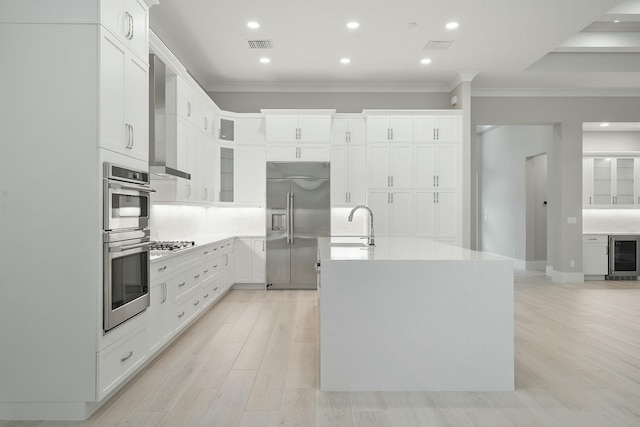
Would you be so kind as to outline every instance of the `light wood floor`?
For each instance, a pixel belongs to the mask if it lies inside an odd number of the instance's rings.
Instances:
[[[397,426],[640,426],[640,282],[591,282],[575,284],[555,284],[540,274],[516,271],[515,364],[516,391],[503,393],[437,392],[325,393],[318,389],[318,356],[315,291],[231,291],[195,325],[88,420],[81,423],[59,422],[0,422],[0,426],[222,426]]]

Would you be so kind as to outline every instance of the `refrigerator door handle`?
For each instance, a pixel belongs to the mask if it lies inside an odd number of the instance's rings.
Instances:
[[[291,208],[290,204],[291,198],[291,193],[287,191],[286,200],[286,226],[285,224],[286,230],[286,242],[289,246],[291,243],[291,226],[290,228],[291,220]]]
[[[294,193],[290,192],[292,193],[289,193],[289,210],[288,214],[289,218],[289,228],[288,226],[289,231],[288,232],[290,237],[289,238],[290,244],[293,245],[294,243]]]

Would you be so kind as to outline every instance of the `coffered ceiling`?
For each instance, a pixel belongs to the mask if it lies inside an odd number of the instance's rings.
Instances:
[[[543,89],[586,90],[640,90],[640,1],[594,0],[300,0],[160,0],[160,4],[151,8],[151,28],[181,60],[203,87],[210,91],[227,90],[254,91],[258,90],[415,91],[435,91],[450,88],[461,78],[472,79],[473,90]],[[450,21],[459,23],[457,30],[444,28]],[[246,25],[251,21],[258,22],[259,28],[252,29]],[[360,23],[357,29],[346,28],[351,21]],[[270,63],[261,63],[260,58],[268,58]],[[349,63],[340,63],[343,58],[351,59]]]

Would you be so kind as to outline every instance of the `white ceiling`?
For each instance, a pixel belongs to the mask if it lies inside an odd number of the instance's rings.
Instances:
[[[473,89],[589,89],[640,90],[640,1],[598,0],[223,0],[160,0],[160,4],[151,8],[151,27],[207,90],[352,90],[435,91],[449,88],[460,79],[472,79]],[[430,40],[454,42],[447,50],[433,51],[423,50]],[[274,49],[249,49],[248,40],[272,40]],[[262,24],[258,30],[247,29],[246,24],[250,19]],[[456,20],[461,26],[456,30],[446,30],[445,23]],[[350,31],[345,25],[352,20],[360,22],[360,29]],[[351,63],[345,66],[338,61],[343,57],[351,57]],[[271,59],[270,64],[259,64],[259,58],[265,56]],[[421,65],[419,60],[426,57],[433,61],[428,65]],[[623,21],[617,24],[611,23],[615,18]],[[412,29],[407,23],[418,24]]]

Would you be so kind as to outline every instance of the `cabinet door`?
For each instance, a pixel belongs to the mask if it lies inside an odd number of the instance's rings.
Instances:
[[[415,202],[415,235],[421,237],[435,237],[436,233],[436,212],[435,191],[416,191],[414,196]]]
[[[126,49],[107,32],[103,31],[100,46],[100,146],[121,153],[125,154],[130,140],[130,131],[126,123],[126,114],[125,110],[126,100],[126,83],[125,78],[127,66],[127,56]]]
[[[388,142],[390,138],[390,127],[389,118],[386,116],[368,116],[367,119],[367,142],[373,143]]]
[[[438,143],[436,151],[436,167],[437,171],[436,178],[436,184],[439,189],[457,189],[459,185],[460,164],[459,151],[458,145],[450,144],[442,144]]]
[[[196,96],[195,94],[185,81],[178,77],[177,79],[176,94],[176,113],[181,117],[192,123],[193,123],[196,112]]]
[[[583,205],[586,209],[592,207],[593,199],[593,158],[583,158]]]
[[[365,119],[349,119],[349,133],[348,137],[350,145],[364,145],[366,141],[366,123]]]
[[[331,130],[331,144],[344,144],[348,143],[349,119],[334,119],[332,123]]]
[[[348,190],[347,188],[349,205],[355,206],[356,205],[365,204],[366,198],[366,151],[365,146],[350,145],[348,151]]]
[[[330,161],[330,148],[327,144],[326,146],[298,146],[298,161]]]
[[[612,159],[608,158],[594,158],[593,161],[594,165],[593,170],[593,205],[600,206],[612,205],[612,170]]]
[[[414,146],[414,154],[413,158],[414,164],[414,186],[417,188],[434,188],[436,184],[436,177],[437,173],[435,168],[436,162],[436,148],[435,144],[423,144]]]
[[[220,179],[219,202],[228,203],[234,202],[234,171],[235,165],[234,154],[234,148],[226,147],[220,147],[219,154],[219,170],[220,172],[219,177]]]
[[[456,143],[460,141],[460,116],[454,115],[448,116],[444,115],[442,116],[436,116],[436,134],[438,142],[444,143],[451,142]]]
[[[419,116],[413,118],[413,143],[430,143],[435,141],[435,136],[436,120],[435,116]]]
[[[412,153],[410,145],[399,145],[391,144],[390,153],[391,151],[391,186],[394,188],[412,188],[413,175],[412,172],[413,166]]]
[[[148,75],[148,66],[135,57],[128,55],[126,63],[126,102],[125,106],[127,115],[126,120],[130,126],[131,138],[128,151],[128,155],[144,161],[148,161],[149,145],[148,131],[149,129],[149,117],[148,92],[149,88]]]
[[[381,236],[387,236],[391,234],[390,196],[390,193],[386,190],[374,190],[368,192],[368,207],[373,211],[375,234]]]
[[[237,204],[253,204],[264,205],[265,201],[266,185],[266,149],[264,145],[239,145],[235,147],[236,169],[234,174],[236,187],[235,195]]]
[[[608,263],[607,244],[593,244],[585,243],[583,246],[583,272],[587,275],[608,275]]]
[[[302,115],[298,117],[299,139],[300,143],[329,143],[331,139],[331,120],[330,116],[320,115]]]
[[[635,204],[635,158],[618,158],[615,162],[615,205],[624,205],[631,206]]]
[[[125,0],[125,19],[130,19],[130,26],[125,33],[125,39],[130,49],[140,58],[146,61],[148,60],[148,29],[149,25],[148,18],[148,9],[142,0]]]
[[[253,246],[251,267],[252,283],[265,283],[265,239],[253,239]]]
[[[390,119],[391,141],[395,143],[398,142],[412,142],[412,117],[408,116],[392,116]]]
[[[459,237],[459,207],[460,203],[458,199],[458,192],[454,191],[437,191],[436,196],[436,238],[454,238]]]
[[[298,161],[298,145],[276,145],[268,144],[266,149],[267,161]]]
[[[235,242],[234,260],[235,260],[234,264],[235,280],[236,283],[252,283],[252,264],[251,264],[253,255],[252,242],[252,238],[237,238]]]
[[[392,221],[391,228],[391,234],[394,236],[412,236],[413,210],[412,191],[393,191],[390,198],[391,216]]]
[[[368,180],[369,188],[388,188],[390,185],[390,178],[391,174],[389,152],[388,144],[382,145],[370,145],[367,150],[368,160]]]
[[[292,115],[279,115],[275,116],[266,116],[266,138],[267,142],[277,142],[281,143],[284,142],[297,143],[298,116]]]
[[[331,147],[331,199],[331,206],[343,206],[348,204],[348,196],[349,188],[348,184],[349,172],[349,163],[348,146],[346,145],[335,145]]]

